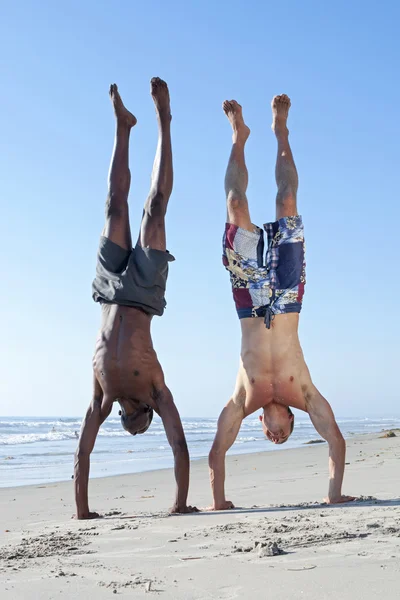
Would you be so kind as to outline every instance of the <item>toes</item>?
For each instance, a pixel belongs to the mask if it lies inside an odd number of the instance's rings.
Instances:
[[[151,80],[151,87],[150,91],[151,95],[155,98],[159,96],[160,94],[166,96],[169,94],[167,83],[158,77],[153,77]]]
[[[226,113],[231,112],[236,112],[242,108],[240,104],[235,100],[229,100],[231,101],[225,100],[223,103],[223,109]]]
[[[153,77],[151,80],[151,84],[154,86],[167,87],[167,85],[165,81],[158,77]]]
[[[277,106],[278,104],[285,105],[290,107],[291,104],[290,99],[286,94],[281,94],[283,95],[278,95],[273,97],[272,102],[272,106]]]
[[[117,84],[113,83],[115,84],[111,84],[110,89],[110,95],[115,99],[116,99],[120,96],[119,95]]]
[[[119,94],[117,85],[114,83],[115,84],[111,84],[109,92],[110,96],[113,101],[114,102],[119,101],[121,100]]]

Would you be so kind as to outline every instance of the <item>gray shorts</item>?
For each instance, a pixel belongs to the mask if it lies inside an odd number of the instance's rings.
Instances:
[[[133,250],[126,250],[102,235],[100,242],[97,259],[96,276],[93,282],[93,299],[97,302],[137,307],[152,315],[162,315],[166,306],[165,293],[169,262],[175,260],[171,253],[149,248],[142,248],[139,244]]]

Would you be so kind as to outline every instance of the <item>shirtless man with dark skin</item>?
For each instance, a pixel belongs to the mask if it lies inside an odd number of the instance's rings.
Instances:
[[[116,119],[116,135],[110,170],[105,225],[100,241],[96,274],[93,284],[93,299],[101,303],[102,319],[93,361],[93,397],[83,422],[75,458],[74,480],[75,484],[76,516],[79,520],[99,517],[89,510],[88,487],[90,457],[100,426],[109,415],[115,401],[119,402],[122,427],[133,435],[144,433],[150,425],[154,410],[161,418],[174,456],[177,491],[171,513],[185,513],[198,510],[187,505],[189,481],[189,454],[179,414],[170,391],[165,383],[163,371],[153,347],[150,330],[153,314],[162,315],[165,305],[164,295],[169,262],[174,259],[166,250],[165,216],[173,184],[173,173],[170,126],[171,120],[169,91],[166,82],[154,77],[151,81],[151,94],[155,105],[159,134],[149,196],[146,200],[137,245],[132,249],[128,202],[130,183],[129,156],[129,141],[131,130],[136,124],[136,119],[124,106],[116,85],[111,85],[110,94]]]
[[[242,335],[240,364],[234,393],[219,417],[217,433],[209,456],[209,462],[214,511],[233,508],[233,503],[225,499],[225,455],[236,439],[243,419],[261,409],[260,422],[266,437],[275,444],[285,443],[293,430],[294,418],[290,406],[307,412],[317,431],[329,444],[329,488],[326,503],[341,503],[355,499],[341,494],[345,463],[345,442],[329,404],[314,385],[304,359],[298,336],[298,325],[305,282],[304,233],[302,220],[297,211],[298,176],[289,142],[287,124],[290,102],[286,95],[275,96],[272,102],[273,128],[277,141],[276,179],[278,190],[276,200],[276,222],[263,225],[267,235],[267,253],[263,257],[264,239],[263,230],[252,224],[246,193],[248,178],[244,149],[251,130],[244,123],[241,106],[235,101],[224,101],[223,108],[233,128],[233,144],[225,180],[227,204],[227,223],[224,238],[223,264],[230,273],[234,299],[241,325]]]

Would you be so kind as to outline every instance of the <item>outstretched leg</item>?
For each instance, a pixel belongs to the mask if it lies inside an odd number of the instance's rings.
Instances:
[[[171,118],[169,93],[167,84],[159,78],[152,78],[151,83],[151,92],[155,105],[159,131],[158,143],[152,172],[150,192],[145,204],[139,239],[141,247],[149,247],[153,249],[166,251],[165,217],[168,203],[173,188],[173,172],[171,138]]]
[[[278,149],[275,173],[278,190],[276,200],[276,219],[288,216],[293,216],[297,215],[297,202],[298,176],[288,138],[289,132],[287,126],[287,121],[290,105],[291,107],[290,99],[285,95],[273,97],[272,106],[273,119],[272,128],[276,136],[278,144]]]
[[[110,88],[110,95],[113,105],[116,118],[116,132],[113,153],[110,167],[108,183],[108,195],[106,203],[106,220],[103,235],[115,243],[128,250],[132,249],[131,232],[130,234],[128,199],[130,185],[129,154],[129,141],[131,128],[137,123],[136,118],[125,108],[118,91],[117,85],[113,84]]]
[[[234,100],[223,102],[223,109],[229,120],[232,126],[233,132],[232,140],[233,144],[229,160],[225,178],[225,188],[227,204],[227,222],[233,224],[250,231],[254,230],[250,217],[248,203],[246,193],[248,182],[248,173],[245,161],[245,144],[250,134],[250,130],[244,123],[242,112],[242,107]]]

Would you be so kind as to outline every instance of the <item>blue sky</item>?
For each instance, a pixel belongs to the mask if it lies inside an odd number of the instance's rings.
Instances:
[[[293,100],[290,118],[291,141],[300,176],[299,209],[304,218],[307,238],[307,286],[300,328],[301,343],[315,382],[340,416],[400,414],[396,376],[399,366],[399,237],[400,213],[397,185],[399,129],[399,7],[393,2],[225,2],[178,2],[78,1],[58,2],[12,2],[2,7],[0,35],[2,93],[0,97],[0,158],[2,166],[2,311],[0,411],[3,415],[83,415],[91,396],[91,359],[101,311],[90,299],[98,239],[103,223],[106,177],[112,147],[114,122],[107,93],[110,82],[117,82],[126,104],[138,118],[131,145],[131,227],[136,232],[148,189],[157,133],[148,82],[153,75],[167,79],[172,97],[175,185],[167,220],[168,247],[177,259],[170,269],[165,317],[153,321],[154,343],[181,414],[188,416],[216,416],[233,389],[239,357],[240,329],[234,310],[228,275],[221,265],[221,240],[225,217],[223,179],[231,141],[230,129],[220,107],[225,97],[240,100],[252,132],[247,153],[250,181],[248,193],[253,221],[259,224],[274,219],[274,179],[275,141],[270,129],[270,100],[275,93],[288,93]]]

